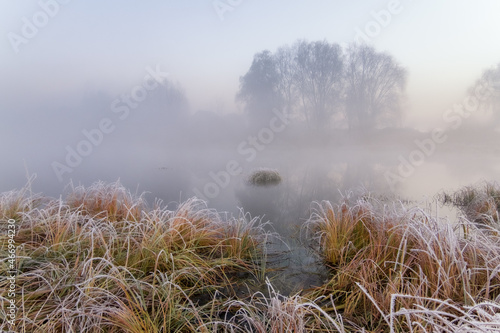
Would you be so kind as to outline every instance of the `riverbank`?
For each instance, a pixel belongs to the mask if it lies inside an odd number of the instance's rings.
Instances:
[[[157,201],[151,206],[140,196],[135,196],[118,183],[96,183],[88,188],[74,187],[64,199],[54,199],[31,193],[29,187],[0,194],[1,242],[1,271],[15,275],[14,285],[3,273],[0,282],[2,301],[0,329],[31,332],[65,332],[74,331],[97,332],[251,332],[352,332],[364,330],[386,332],[416,332],[439,331],[447,332],[500,331],[500,241],[498,229],[493,225],[477,224],[466,219],[445,223],[418,207],[409,207],[399,202],[382,202],[369,195],[349,199],[345,198],[336,203],[322,202],[313,204],[314,212],[301,229],[301,239],[329,272],[322,284],[284,297],[273,285],[268,245],[279,240],[279,235],[270,232],[265,220],[242,213],[235,217],[208,208],[204,202],[195,198],[184,201],[171,211]],[[17,307],[12,312],[7,305],[12,303]],[[9,238],[10,229],[16,234]],[[14,322],[8,321],[13,312]]]

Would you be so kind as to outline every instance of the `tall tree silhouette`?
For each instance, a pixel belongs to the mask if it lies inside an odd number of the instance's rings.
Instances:
[[[301,41],[297,43],[296,52],[296,83],[302,102],[306,119],[316,127],[322,127],[326,125],[339,103],[341,98],[344,65],[343,60],[342,51],[339,45],[321,41],[311,42]]]
[[[354,128],[369,129],[398,120],[401,113],[401,102],[404,92],[407,74],[405,69],[395,62],[392,56],[385,53],[376,52],[373,47],[365,45],[358,45],[354,44],[349,47],[347,53],[347,64],[345,74],[345,112],[349,128]]]
[[[283,99],[279,91],[280,77],[276,69],[275,60],[270,51],[266,50],[255,55],[251,66],[249,70],[244,76],[240,77],[240,89],[237,96],[237,100],[245,102],[245,110],[253,123],[259,125],[265,123],[272,115],[272,110],[275,108],[281,109],[283,103]]]
[[[267,120],[271,114],[272,109],[282,110],[289,114],[295,114],[298,118],[305,119],[308,125],[318,129],[327,126],[334,115],[344,115],[336,118],[346,121],[339,126],[354,128],[367,129],[396,124],[401,117],[402,105],[407,74],[405,70],[388,54],[375,51],[374,47],[353,44],[345,51],[337,44],[332,44],[325,41],[308,42],[299,40],[292,46],[281,46],[274,54],[269,51],[257,53],[248,72],[240,78],[240,88],[237,99],[245,103],[245,109],[251,120]]]
[[[469,90],[470,104],[478,103],[480,109],[485,113],[490,115],[492,120],[489,124],[492,127],[496,127],[500,125],[500,63],[495,67],[484,71],[480,79]]]

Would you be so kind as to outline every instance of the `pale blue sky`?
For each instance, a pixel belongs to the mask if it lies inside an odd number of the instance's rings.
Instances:
[[[378,24],[379,29],[370,40],[378,50],[390,52],[409,72],[407,123],[424,127],[440,118],[440,114],[453,103],[461,101],[461,95],[479,76],[483,70],[500,62],[499,23],[500,5],[499,0],[464,1],[450,0],[434,1],[386,0],[348,2],[327,0],[306,1],[262,0],[220,1],[235,4],[233,11],[224,12],[224,21],[220,18],[213,6],[214,0],[180,1],[153,0],[149,1],[125,0],[73,0],[66,4],[61,4],[59,10],[38,33],[25,44],[19,45],[19,52],[15,53],[8,38],[9,31],[21,36],[24,16],[32,21],[34,15],[41,11],[40,3],[50,3],[56,0],[0,0],[0,88],[12,111],[26,99],[61,98],[80,94],[89,87],[105,90],[116,95],[138,83],[144,75],[146,67],[158,64],[183,86],[194,110],[221,107],[227,112],[236,110],[234,95],[238,89],[239,77],[248,70],[254,54],[265,49],[273,51],[279,46],[292,43],[299,38],[344,43],[352,42],[358,29],[363,31]],[[398,13],[392,15],[386,27],[376,21],[373,14],[388,9],[392,5],[397,5]]]

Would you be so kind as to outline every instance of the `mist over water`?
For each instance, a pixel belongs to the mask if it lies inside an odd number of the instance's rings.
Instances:
[[[429,135],[408,129],[374,131],[368,134],[344,130],[330,131],[316,131],[292,123],[280,132],[273,133],[269,143],[252,145],[251,138],[257,138],[261,128],[249,126],[243,114],[220,115],[210,111],[187,112],[187,106],[175,117],[171,116],[172,106],[155,100],[159,96],[153,95],[148,103],[132,111],[129,117],[121,122],[109,107],[114,98],[101,94],[85,97],[78,105],[48,105],[38,104],[25,112],[12,114],[11,122],[24,121],[22,133],[14,126],[5,126],[4,132],[11,141],[3,141],[4,146],[10,144],[21,149],[6,149],[6,161],[12,162],[2,164],[2,192],[22,187],[26,182],[26,174],[37,174],[32,190],[56,197],[68,192],[68,183],[90,185],[96,181],[114,182],[118,180],[133,192],[140,194],[146,191],[146,197],[151,204],[155,198],[174,204],[196,195],[207,201],[210,207],[235,213],[241,208],[253,215],[265,215],[267,220],[297,223],[308,216],[311,203],[317,200],[336,200],[350,191],[363,189],[382,195],[395,195],[404,199],[420,200],[426,197],[431,198],[439,191],[454,189],[483,180],[498,180],[500,154],[493,132],[486,143],[472,135],[470,140],[464,139],[465,132],[450,132],[448,142],[437,144],[432,154],[420,160],[422,154],[417,155],[415,164],[410,163],[410,155],[419,148],[414,141],[424,141]],[[55,161],[65,164],[69,146],[73,151],[82,140],[88,140],[81,131],[93,131],[104,117],[111,119],[115,127],[112,133],[104,134],[100,144],[92,147],[91,155],[81,157],[81,163],[63,174],[60,182],[52,165]],[[271,187],[259,187],[248,185],[247,180],[251,172],[262,167],[277,169],[283,180],[281,184]],[[398,168],[404,171],[403,176],[394,181],[388,180],[387,174],[399,175]]]
[[[280,270],[271,274],[274,285],[284,294],[321,284],[327,275],[327,270],[301,241],[301,228],[313,211],[315,201],[328,200],[337,204],[346,196],[370,193],[384,200],[410,200],[410,205],[433,206],[435,195],[444,190],[452,190],[484,180],[498,180],[500,161],[499,149],[494,140],[480,145],[472,140],[463,145],[457,137],[437,147],[431,155],[417,154],[416,163],[409,162],[412,152],[418,151],[415,140],[425,141],[427,134],[407,129],[388,129],[371,132],[367,134],[345,130],[319,131],[291,123],[283,131],[272,134],[272,139],[264,137],[266,143],[250,144],[263,128],[250,126],[243,115],[219,115],[213,112],[181,113],[178,117],[162,114],[157,110],[168,109],[169,105],[156,104],[154,100],[137,110],[121,124],[108,107],[110,98],[89,97],[80,108],[92,111],[82,119],[59,119],[57,127],[49,121],[39,128],[40,122],[33,121],[31,131],[39,134],[39,138],[25,146],[26,150],[11,153],[11,160],[22,158],[28,172],[37,176],[32,185],[33,191],[56,197],[71,192],[69,184],[89,186],[96,181],[114,182],[118,180],[132,192],[139,195],[145,191],[145,198],[151,207],[158,198],[171,209],[192,196],[197,196],[207,201],[208,207],[238,216],[244,212],[270,222],[269,231],[277,232],[281,238],[268,246],[268,251],[279,255],[271,260]],[[81,129],[91,130],[106,116],[115,121],[116,130],[104,136],[101,143],[60,181],[51,165],[55,160],[64,163],[67,151],[61,137],[72,137],[68,146],[76,147],[80,141],[85,139]],[[26,182],[23,164],[3,164],[3,178],[1,191],[22,187]],[[268,186],[249,185],[248,179],[252,172],[263,167],[277,170],[282,178],[281,184]],[[401,169],[404,175],[398,182],[389,181],[388,172],[398,176]],[[439,207],[441,213],[453,217],[453,213]],[[93,107],[85,106],[85,103],[99,104]]]
[[[491,104],[470,115],[454,105],[463,104],[472,87],[482,92],[490,89],[476,84],[481,79],[498,91],[498,45],[478,37],[473,38],[462,22],[470,22],[475,36],[491,36],[492,26],[485,24],[499,4],[488,0],[480,6],[450,1],[441,6],[407,1],[378,1],[371,4],[340,4],[336,2],[318,5],[280,1],[270,4],[231,2],[225,6],[218,1],[195,7],[177,2],[123,5],[118,0],[100,6],[72,1],[46,0],[21,4],[3,3],[0,31],[5,37],[1,49],[0,104],[1,192],[24,186],[27,175],[36,174],[33,190],[57,197],[65,192],[69,183],[89,185],[96,181],[120,181],[133,192],[146,192],[149,203],[158,198],[172,204],[200,194],[212,208],[236,212],[239,206],[260,216],[258,200],[271,196],[265,203],[274,207],[273,220],[282,211],[296,219],[306,216],[312,200],[337,199],[341,193],[362,187],[374,192],[414,198],[433,195],[438,191],[497,177],[498,96],[480,101]],[[284,182],[266,191],[245,185],[248,174],[262,166],[279,170]],[[445,142],[429,141],[435,128],[447,129]],[[360,82],[360,73],[370,73]],[[284,16],[282,8],[290,8]]]

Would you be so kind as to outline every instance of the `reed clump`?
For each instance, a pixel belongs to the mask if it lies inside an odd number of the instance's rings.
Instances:
[[[111,184],[97,183],[88,188],[78,187],[65,200],[45,200],[45,204],[36,206],[22,191],[5,193],[0,196],[2,223],[8,218],[15,218],[17,230],[14,239],[17,246],[16,261],[16,301],[19,306],[16,330],[30,332],[67,332],[71,331],[100,332],[157,332],[194,331],[208,318],[199,307],[211,300],[214,292],[222,288],[228,293],[239,283],[236,276],[258,276],[262,251],[267,236],[257,218],[251,219],[247,216],[225,217],[206,207],[204,202],[195,198],[182,202],[174,211],[163,208],[148,209],[141,197],[134,197],[118,183]],[[4,232],[0,237],[2,259],[7,257],[7,238]],[[3,295],[9,283],[3,274],[0,289]],[[2,261],[0,268],[4,273],[8,270],[6,261]],[[1,329],[6,330],[12,328],[2,322]]]
[[[467,219],[481,225],[493,226],[497,229],[500,229],[499,211],[500,209],[500,185],[495,182],[484,182],[477,185],[466,186],[452,193],[442,192],[439,196],[440,201],[444,204],[456,207],[467,217]]]
[[[266,276],[267,242],[276,236],[265,231],[262,221],[243,213],[237,217],[223,215],[207,207],[203,201],[193,198],[181,203],[173,210],[157,205],[150,209],[141,196],[134,196],[118,183],[108,184],[98,182],[90,187],[75,187],[65,200],[48,199],[32,193],[28,188],[0,194],[0,212],[2,231],[6,230],[6,223],[15,222],[16,326],[12,328],[7,320],[6,293],[11,283],[5,278],[9,268],[7,232],[0,233],[0,330],[28,332],[308,332],[500,332],[500,237],[493,227],[464,219],[454,224],[439,220],[419,208],[407,208],[401,203],[379,202],[369,195],[355,200],[345,199],[336,205],[329,202],[317,203],[314,212],[302,229],[304,238],[329,269],[329,275],[322,285],[290,296],[281,295]],[[258,289],[264,279],[266,290]]]
[[[361,199],[354,203],[344,202],[336,206],[328,202],[320,203],[306,226],[305,232],[313,239],[314,247],[331,271],[331,276],[327,282],[306,294],[311,298],[323,296],[335,303],[333,309],[341,312],[345,321],[353,327],[376,331],[423,332],[432,331],[454,318],[459,324],[461,316],[466,317],[471,308],[483,302],[496,302],[500,297],[500,240],[494,236],[479,232],[475,224],[467,221],[460,226],[454,226],[437,220],[420,209],[407,209],[402,206],[387,206],[373,200]],[[497,302],[491,308],[490,315],[497,315]],[[466,228],[468,233],[461,233],[462,228]],[[437,314],[443,318],[435,319]]]
[[[225,310],[226,315],[222,321],[212,324],[211,328],[215,331],[218,329],[229,332],[258,332],[262,333],[271,332],[295,332],[299,333],[308,332],[345,332],[342,317],[338,314],[333,315],[326,312],[319,306],[317,300],[309,299],[298,294],[290,296],[284,296],[274,289],[270,281],[267,279],[267,292],[257,292],[252,295],[250,299],[245,301],[237,300],[230,300],[222,305]]]
[[[20,190],[14,190],[2,193],[0,196],[0,221],[5,221],[11,219],[20,220],[23,214],[32,210],[38,207],[43,203],[44,199],[41,194],[34,194],[31,190],[31,184],[35,177],[31,177],[28,181],[28,184]],[[0,225],[0,230],[4,230],[5,225]]]

